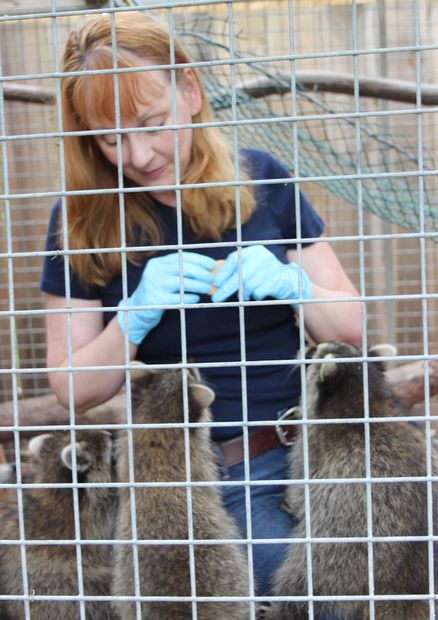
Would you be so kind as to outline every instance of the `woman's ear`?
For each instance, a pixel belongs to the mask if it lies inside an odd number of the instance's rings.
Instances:
[[[189,68],[185,68],[183,71],[183,88],[189,100],[192,118],[200,113],[202,106],[202,94],[198,79],[193,69]]]

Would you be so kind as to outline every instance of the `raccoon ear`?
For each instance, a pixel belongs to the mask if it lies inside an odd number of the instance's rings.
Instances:
[[[32,438],[28,443],[28,447],[30,451],[34,456],[39,457],[41,456],[42,451],[44,444],[53,436],[49,433],[43,433],[45,434],[40,434]]]
[[[76,448],[76,463],[78,472],[83,472],[88,470],[90,466],[90,461],[89,454],[83,448],[80,442],[76,442],[75,446]],[[72,444],[68,444],[68,445],[64,447],[61,453],[61,459],[64,464],[71,470],[73,469],[72,448]]]
[[[3,463],[1,464],[0,465],[0,482],[3,483],[7,483],[12,480],[14,471],[14,468],[11,464]]]
[[[189,377],[195,381],[197,383],[201,383],[201,375],[199,369],[196,367],[192,367],[188,369],[188,371]]]
[[[156,369],[149,368],[146,364],[140,361],[136,360],[131,360],[128,366],[129,371],[132,378],[142,376],[154,375],[160,372]]]
[[[383,343],[385,344],[375,345],[368,350],[368,357],[391,357],[397,355],[397,349],[393,344]],[[377,363],[383,371],[388,367],[388,361],[381,361]]]
[[[397,355],[397,348],[393,345],[388,343],[384,343],[379,345],[375,345],[368,350],[368,355],[372,357],[376,356],[377,357],[390,357]]]
[[[191,394],[199,405],[203,408],[208,408],[212,404],[215,399],[215,393],[210,388],[205,385],[201,384],[195,384],[190,386]]]
[[[338,371],[338,363],[334,362],[329,363],[324,363],[320,365],[319,373],[321,381],[325,381],[330,380],[335,377]],[[322,359],[337,359],[334,355],[328,352]]]

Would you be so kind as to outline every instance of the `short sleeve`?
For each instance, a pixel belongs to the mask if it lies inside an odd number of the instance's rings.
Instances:
[[[299,192],[299,197],[300,235],[298,235],[297,224],[297,217],[296,200],[294,186],[290,185],[293,195],[287,200],[282,209],[278,209],[276,214],[281,224],[282,230],[285,238],[296,238],[300,237],[304,243],[306,239],[319,238],[324,230],[324,222],[315,210],[303,192]],[[296,244],[290,244],[290,246],[296,247]]]
[[[296,191],[294,182],[288,183],[269,183],[256,186],[256,201],[260,208],[269,210],[273,219],[278,223],[282,239],[298,239],[297,228]],[[285,166],[268,153],[255,150],[244,150],[245,158],[249,164],[251,178],[261,180],[289,179],[291,175]],[[300,237],[303,242],[307,239],[315,239],[320,237],[324,230],[324,223],[303,192],[299,192]],[[286,243],[287,248],[296,248],[296,243]]]
[[[61,203],[59,200],[52,208],[50,216],[46,241],[45,250],[54,254],[45,256],[40,283],[40,290],[46,293],[63,297],[66,296],[64,257],[62,253],[62,249],[59,243],[58,228],[61,215]],[[72,298],[89,299],[97,299],[99,296],[96,289],[92,287],[84,288],[75,274],[70,271],[70,295]]]

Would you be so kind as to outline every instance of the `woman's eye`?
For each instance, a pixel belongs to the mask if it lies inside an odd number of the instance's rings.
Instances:
[[[144,122],[144,126],[149,128],[154,127],[160,127],[164,126],[165,122],[165,118],[154,118],[148,120]]]
[[[103,136],[102,137],[104,142],[106,146],[115,147],[117,144],[117,139],[116,135],[110,134],[109,135]],[[121,135],[120,137],[122,142],[125,136]]]

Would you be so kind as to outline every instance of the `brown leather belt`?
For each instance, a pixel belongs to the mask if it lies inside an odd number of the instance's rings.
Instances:
[[[260,427],[249,431],[248,436],[249,458],[255,457],[280,446],[289,446],[295,436],[297,429],[297,425],[281,425],[281,419],[293,419],[295,416],[296,407],[285,412],[279,419],[278,424],[274,426],[270,426]],[[244,442],[243,435],[238,436],[221,442],[216,442],[216,446],[220,449],[222,464],[228,467],[244,462]]]

